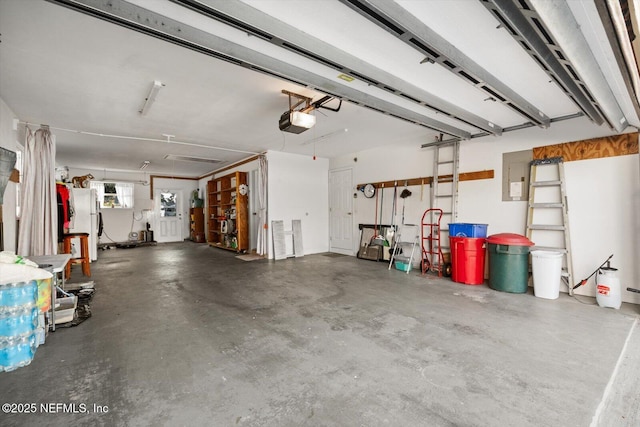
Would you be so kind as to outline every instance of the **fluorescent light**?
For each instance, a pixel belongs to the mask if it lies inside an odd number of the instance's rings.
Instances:
[[[315,125],[316,121],[316,117],[313,115],[305,113],[299,111],[295,111],[291,113],[291,121],[292,125],[309,129]]]
[[[161,81],[154,81],[149,93],[145,100],[143,105],[139,112],[143,116],[147,114],[148,111],[152,105],[159,91],[164,85]]]
[[[172,160],[185,161],[199,162],[215,164],[223,162],[222,160],[217,159],[200,157],[192,156],[177,155],[173,154],[168,154],[164,156],[164,159]]]
[[[141,165],[139,169],[142,170],[146,169],[149,166],[150,162],[151,161],[145,160]]]

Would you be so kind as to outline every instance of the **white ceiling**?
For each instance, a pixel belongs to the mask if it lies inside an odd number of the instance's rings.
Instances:
[[[444,128],[445,139],[450,137],[448,128],[473,136],[485,131],[359,79],[348,82],[337,77],[341,72],[187,8],[180,1],[123,0],[0,0],[0,96],[21,120],[35,126],[49,124],[57,138],[57,165],[102,170],[137,171],[144,160],[150,161],[149,173],[198,176],[268,149],[330,158],[383,145],[433,143]],[[211,6],[252,25],[331,60],[351,64],[352,70],[393,80],[380,82],[402,87],[412,97],[440,102],[454,110],[504,129],[529,123],[527,118],[501,103],[488,99],[490,95],[437,63],[423,62],[426,56],[337,0],[294,1],[284,0],[201,0],[190,3]],[[453,46],[453,56],[462,54],[538,111],[552,119],[581,112],[578,107],[502,26],[480,0],[399,0],[385,4],[408,16],[406,23],[420,23]],[[630,97],[594,3],[586,1],[570,3],[570,18],[577,21],[600,69],[606,70],[606,87],[629,124],[638,127],[637,102]],[[316,108],[317,126],[299,135],[279,131],[278,119],[289,107],[283,88],[318,100],[327,92],[427,124],[433,119],[443,126],[436,130],[412,123],[345,101],[338,112]],[[181,38],[304,83],[304,86],[243,67],[62,6],[61,2],[91,7],[124,19],[131,10],[140,24]],[[569,41],[561,47],[594,95],[602,92],[597,80],[588,80],[589,63],[573,52]],[[138,113],[155,79],[164,84],[147,115]],[[163,159],[168,154],[220,159],[220,165]],[[556,38],[561,39],[548,19],[547,26]],[[337,99],[325,105],[337,108]],[[542,0],[529,0],[529,6]]]

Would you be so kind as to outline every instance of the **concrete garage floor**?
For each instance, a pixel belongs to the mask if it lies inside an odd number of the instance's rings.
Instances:
[[[90,412],[94,404],[109,408],[107,413],[71,414],[0,414],[2,426],[42,425],[373,426],[636,426],[640,418],[640,327],[636,327],[639,309],[631,305],[620,311],[582,304],[564,294],[556,301],[538,299],[529,294],[510,294],[494,291],[485,286],[467,286],[432,277],[386,270],[386,265],[344,256],[316,255],[276,262],[264,260],[247,262],[235,258],[235,254],[200,244],[185,243],[103,251],[91,268],[97,291],[92,305],[93,317],[79,326],[51,333],[30,366],[0,375],[1,402],[85,404]],[[72,281],[82,281],[79,265],[73,271]]]

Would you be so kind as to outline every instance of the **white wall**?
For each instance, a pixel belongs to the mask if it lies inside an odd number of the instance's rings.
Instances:
[[[150,185],[145,185],[135,182],[134,187],[134,209],[102,209],[103,224],[104,228],[99,243],[127,242],[131,231],[139,232],[146,229],[146,223],[150,222],[152,231],[155,227],[156,214],[153,210],[155,206],[151,201]],[[191,193],[197,188],[198,181],[194,180],[155,178],[153,183],[155,189],[169,189],[182,190],[183,195],[182,214],[182,234],[185,239],[189,237],[189,213]],[[69,177],[91,174],[98,180],[116,181],[121,180],[126,182],[135,181],[149,181],[149,175],[142,172],[123,172],[70,168],[69,167]]]
[[[329,248],[328,182],[329,159],[320,158],[291,154],[274,151],[267,152],[268,170],[268,220],[269,228],[272,220],[284,220],[285,229],[291,229],[291,220],[300,219],[302,224],[304,254],[309,254],[326,252]],[[269,231],[269,257],[273,258],[271,233]]]
[[[640,288],[639,246],[640,236],[640,221],[637,214],[640,208],[640,176],[638,155],[633,155],[565,163],[566,181],[568,193],[575,282],[584,279],[614,252],[613,266],[619,269],[624,301],[640,303],[640,295],[626,291],[627,287]],[[487,137],[461,142],[460,172],[494,169],[494,179],[461,182],[459,186],[458,222],[489,223],[488,234],[507,232],[525,234],[526,201],[502,202],[502,154],[548,145],[593,138],[612,134],[607,128],[595,126],[585,118],[555,123],[548,129],[532,128],[505,134],[500,137]],[[357,152],[331,160],[330,169],[353,167],[354,185],[370,182],[383,181],[432,175],[433,149],[420,149],[421,140],[415,140],[414,145]],[[419,222],[423,211],[429,208],[429,189],[427,185],[421,202],[419,185],[408,188],[414,193],[407,199],[405,223]],[[366,199],[359,192],[355,204],[354,235],[358,235],[357,223],[373,223],[375,216],[375,199]],[[385,190],[383,221],[389,222],[393,190]],[[595,296],[593,278],[588,285],[579,289],[578,293]],[[358,244],[359,237],[353,240]]]
[[[402,180],[421,177],[428,177],[432,175],[433,159],[433,150],[420,149],[420,145],[425,142],[417,139],[407,145],[398,146],[391,148],[381,148],[358,152],[337,158],[331,159],[330,166],[331,170],[349,167],[353,169],[354,192],[357,196],[354,200],[354,219],[353,252],[357,254],[360,238],[358,224],[375,224],[377,214],[379,224],[391,224],[394,188],[390,187],[378,192],[377,209],[375,197],[370,199],[364,197],[363,193],[355,190],[357,185],[372,182],[398,180],[396,214],[394,224],[402,224],[402,216],[403,200],[398,197],[405,187]],[[426,184],[406,187],[413,193],[404,200],[405,213],[404,224],[420,224],[423,212],[430,207],[430,186]]]
[[[189,210],[191,206],[191,196],[193,191],[198,188],[198,180],[180,179],[156,178],[154,181],[154,192],[161,189],[172,190],[181,190],[182,192],[183,203],[181,204],[182,224],[182,233],[183,239],[188,239],[190,231],[190,221]],[[154,222],[150,222],[152,226],[152,229],[157,229]],[[154,211],[152,220],[156,219],[157,212]],[[201,188],[200,193],[200,197],[202,197],[203,192]]]
[[[619,269],[618,273],[622,286],[623,301],[640,303],[640,295],[626,291],[627,287],[640,288],[640,274],[638,270],[638,240],[631,237],[640,233],[636,219],[640,188],[640,177],[638,155],[565,162],[565,169],[575,282],[585,278],[611,254],[615,254],[611,265]],[[489,235],[504,232],[525,233],[527,203],[523,201],[501,202],[502,153],[523,150],[541,146],[587,139],[612,134],[606,127],[596,127],[586,119],[578,119],[553,124],[549,129],[533,128],[501,136],[462,142],[460,165],[461,171],[487,168],[495,170],[495,179],[460,183],[459,209],[461,222],[489,223]],[[578,294],[595,295],[594,283],[592,278],[587,285],[577,289]]]
[[[16,218],[16,183],[8,182],[3,196],[2,213],[4,248],[7,251],[16,252],[17,225]],[[1,98],[0,101],[0,147],[14,152],[18,150],[17,135],[17,131],[13,130],[13,120],[17,118],[13,112]]]

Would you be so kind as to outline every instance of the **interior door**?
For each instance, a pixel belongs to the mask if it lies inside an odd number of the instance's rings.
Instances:
[[[158,242],[162,243],[173,242],[179,242],[183,240],[182,229],[183,229],[182,198],[182,190],[156,190],[155,194],[156,218],[156,224],[154,232],[154,239]]]
[[[250,252],[256,250],[257,246],[258,219],[257,212],[259,205],[257,199],[258,189],[258,170],[256,169],[250,172],[248,176],[249,196],[248,204],[249,214],[249,234]]]
[[[329,178],[329,195],[330,201],[329,205],[330,227],[330,251],[350,255],[354,255],[353,244],[353,196],[352,169],[343,169],[339,170],[330,171]]]

